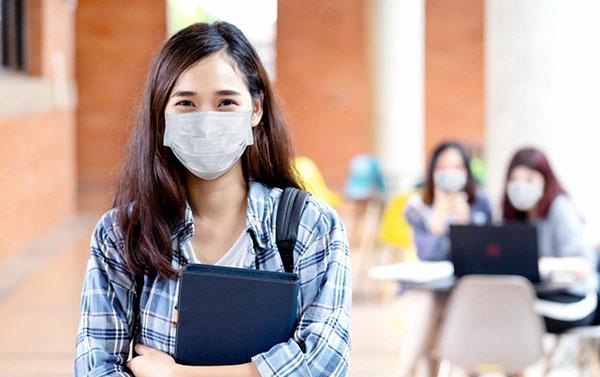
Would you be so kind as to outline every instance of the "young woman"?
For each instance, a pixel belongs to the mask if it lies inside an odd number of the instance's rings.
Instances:
[[[448,230],[448,225],[471,224],[482,225],[491,222],[491,212],[488,198],[478,188],[469,167],[470,161],[467,151],[461,144],[454,142],[445,142],[438,146],[433,152],[427,172],[427,177],[421,195],[413,197],[408,205],[405,216],[412,228],[418,256],[423,260],[443,260],[448,258],[449,249]]]
[[[299,316],[293,337],[242,365],[195,367],[177,365],[172,357],[175,347],[174,309],[177,304],[178,274],[187,263],[195,262],[273,271],[285,270],[275,244],[275,218],[282,187],[299,187],[291,168],[291,143],[265,70],[253,47],[235,26],[223,22],[193,24],[169,39],[154,60],[117,189],[113,208],[101,218],[92,236],[90,257],[83,288],[75,365],[75,376],[125,375],[146,376],[342,376],[347,374],[350,344],[349,334],[351,298],[348,247],[342,223],[331,208],[311,196],[303,210],[294,253],[294,272],[300,276]],[[135,345],[138,356],[127,361],[130,345]],[[139,298],[136,291],[136,277],[144,280]],[[139,319],[140,330],[132,340]],[[139,312],[134,312],[135,302],[139,302]]]
[[[508,222],[527,222],[535,225],[538,232],[539,257],[581,257],[588,261],[591,271],[595,271],[596,259],[592,249],[585,244],[583,220],[556,177],[547,158],[540,150],[533,148],[525,148],[517,151],[511,160],[506,176],[506,182],[503,203],[503,219]],[[596,278],[590,275],[590,283],[579,290],[572,290],[546,295],[539,295],[538,309],[544,316],[548,332],[561,332],[573,326],[590,324],[593,319],[597,302],[594,291]]]
[[[491,212],[488,199],[478,188],[470,169],[470,158],[464,146],[456,142],[449,141],[441,144],[434,149],[428,168],[424,186],[420,195],[413,196],[410,200],[405,213],[405,217],[412,228],[418,256],[420,260],[437,261],[448,259],[450,248],[448,231],[451,224],[475,224],[482,225],[491,222]],[[416,368],[421,357],[427,359],[431,376],[437,375],[438,361],[431,356],[447,299],[447,292],[435,292],[420,290],[411,290],[403,294],[403,299],[412,309],[410,324],[407,328],[402,349],[404,350],[398,368],[398,376],[413,376],[417,374]]]

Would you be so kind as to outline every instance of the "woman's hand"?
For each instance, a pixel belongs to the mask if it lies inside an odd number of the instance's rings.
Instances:
[[[453,193],[450,200],[450,220],[453,224],[460,225],[465,225],[469,223],[471,215],[470,207],[468,201],[468,195],[464,192]]]
[[[168,354],[144,345],[139,344],[134,346],[138,356],[128,361],[127,365],[135,377],[174,377],[177,365],[172,357]]]
[[[176,364],[175,360],[168,354],[144,345],[135,345],[135,350],[139,356],[128,361],[127,366],[135,377],[170,377],[203,376],[228,377],[232,376],[245,377],[259,377],[261,376],[253,362],[238,365],[214,366],[187,366]]]
[[[468,224],[470,220],[470,207],[468,203],[468,195],[464,192],[448,193],[436,188],[433,205],[432,206],[433,211],[432,216],[429,222],[429,228],[432,233],[436,235],[443,235],[447,233],[447,224],[463,225]]]
[[[447,228],[447,224],[449,220],[450,210],[450,195],[438,188],[435,188],[434,199],[432,205],[432,215],[428,222],[429,230],[435,235],[442,235],[446,233]]]

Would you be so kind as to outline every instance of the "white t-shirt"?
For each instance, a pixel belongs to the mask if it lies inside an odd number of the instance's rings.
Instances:
[[[244,230],[238,239],[226,254],[218,260],[215,264],[220,266],[244,268],[244,264],[247,254],[248,249],[252,243],[250,236],[246,230]],[[191,240],[182,245],[184,253],[188,255],[191,263],[202,263],[197,257],[192,245]]]

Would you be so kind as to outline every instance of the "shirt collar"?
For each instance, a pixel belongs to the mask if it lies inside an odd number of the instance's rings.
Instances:
[[[246,228],[251,234],[254,243],[261,249],[267,249],[270,243],[270,234],[269,229],[272,229],[271,222],[272,204],[269,199],[270,195],[270,191],[267,187],[260,183],[255,181],[250,181],[247,203],[246,220]],[[187,201],[184,216],[184,221],[177,226],[173,232],[172,238],[178,240],[180,244],[186,242],[193,237],[195,229],[194,219],[191,207]]]

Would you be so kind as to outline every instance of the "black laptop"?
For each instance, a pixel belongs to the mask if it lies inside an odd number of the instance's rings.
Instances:
[[[525,277],[535,284],[541,283],[538,262],[538,246],[537,231],[534,225],[526,224],[507,224],[499,226],[488,225],[484,226],[467,225],[450,227],[451,260],[454,266],[454,273],[456,277],[460,277],[472,274],[508,275],[517,275]]]

